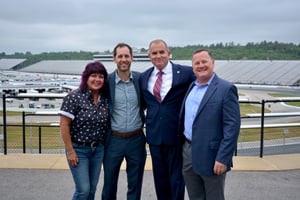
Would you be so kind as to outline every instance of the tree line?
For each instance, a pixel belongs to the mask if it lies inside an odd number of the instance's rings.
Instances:
[[[220,43],[208,45],[191,45],[184,47],[172,47],[172,54],[174,59],[191,59],[192,54],[195,50],[203,48],[210,50],[213,56],[217,60],[300,60],[300,44],[287,43],[271,42],[264,41],[259,43],[250,43],[250,42],[245,45],[235,44],[233,42],[229,43]]]
[[[193,52],[198,49],[207,49],[211,51],[213,56],[216,60],[300,60],[300,44],[275,42],[261,41],[263,42],[256,43],[250,42],[245,45],[235,44],[233,42],[227,43],[219,43],[208,45],[189,45],[181,47],[177,47],[171,46],[169,47],[171,51],[173,60],[187,60],[191,59]],[[93,55],[100,54],[109,54],[113,53],[109,50],[102,52],[93,52],[81,51],[77,52],[73,51],[67,52],[45,52],[38,54],[33,54],[30,52],[23,53],[17,52],[13,54],[8,55],[4,52],[0,53],[0,59],[5,58],[22,58],[27,60],[15,68],[17,69],[22,68],[33,64],[43,60],[93,60]],[[140,49],[141,53],[146,53],[147,49],[144,48]]]

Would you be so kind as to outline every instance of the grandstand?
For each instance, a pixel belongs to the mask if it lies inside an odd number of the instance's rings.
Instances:
[[[5,70],[10,70],[14,67],[20,64],[26,60],[27,59],[0,59],[0,71]]]
[[[238,84],[270,85],[289,86],[299,86],[300,76],[300,61],[278,60],[271,61],[269,60],[215,60],[215,72],[221,77],[231,82]],[[48,60],[42,61],[19,70],[21,72],[55,74],[59,74],[80,75],[84,69],[85,65],[93,60],[57,60],[53,61]],[[151,66],[151,62],[148,60],[137,60],[132,63],[131,69],[137,71],[142,72]],[[105,59],[102,60],[98,56],[96,60],[100,60],[104,65],[109,73],[114,71],[116,67],[115,63],[111,60]],[[191,60],[173,60],[174,63],[186,65],[191,65]]]
[[[236,60],[232,60],[228,61],[216,61],[215,68],[216,73],[221,77],[227,80],[235,83],[246,84],[272,85],[282,85],[287,86],[298,85],[300,78],[300,61],[284,61],[280,60],[272,61],[244,60],[238,61]]]
[[[42,73],[59,74],[63,74],[80,75],[84,69],[85,65],[88,63],[94,61],[92,60],[61,60],[51,61],[47,60],[49,61],[42,61],[22,69],[19,71],[28,72],[37,72]],[[132,70],[139,71],[141,72],[145,70],[150,66],[151,66],[151,62],[149,61],[137,61],[132,63],[131,68]],[[116,65],[113,61],[109,61],[105,60],[101,61],[106,68],[109,73],[114,71],[116,67]]]

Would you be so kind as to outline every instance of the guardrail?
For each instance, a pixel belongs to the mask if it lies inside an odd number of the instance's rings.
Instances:
[[[289,98],[285,97],[281,97],[283,98],[278,98],[270,100],[266,100],[262,99],[261,101],[255,101],[243,100],[239,100],[239,103],[256,104],[262,105],[261,106],[261,113],[257,115],[248,115],[241,118],[255,118],[259,117],[261,120],[260,127],[260,157],[263,157],[264,147],[264,130],[266,127],[265,122],[265,118],[268,117],[281,117],[296,116],[300,116],[300,113],[298,112],[289,113],[284,114],[280,113],[275,114],[275,113],[270,114],[266,114],[265,111],[265,106],[267,103],[271,103],[290,102],[300,102],[300,97],[291,97]],[[281,127],[290,126],[289,122],[285,124],[281,124]],[[298,124],[294,124],[294,126],[299,126],[299,122]],[[275,124],[272,126],[274,127],[277,125]],[[240,127],[243,128],[248,128],[246,127]]]
[[[6,98],[13,99],[36,98],[49,98],[62,99],[64,95],[59,94],[59,95],[45,95],[38,94],[32,95],[33,94],[25,96],[9,96],[3,95],[2,99],[3,107],[3,115],[2,113],[3,124],[0,124],[2,128],[2,136],[0,133],[0,143],[3,142],[3,152],[6,156],[9,148],[7,144],[8,140],[7,128],[13,126],[18,127],[23,130],[20,136],[22,139],[22,147],[21,149],[23,153],[27,153],[28,139],[27,141],[28,133],[27,135],[28,130],[33,128],[38,129],[37,139],[38,143],[38,153],[42,153],[43,147],[48,145],[43,145],[43,137],[46,137],[42,130],[45,128],[51,129],[52,128],[59,128],[59,123],[53,122],[47,125],[43,124],[34,125],[29,123],[26,118],[30,116],[57,116],[57,111],[49,109],[45,110],[37,109],[29,113],[22,110],[22,117],[21,124],[7,124],[7,103]],[[244,137],[241,133],[247,129],[260,129],[260,138],[255,141],[256,145],[259,143],[259,156],[263,158],[264,152],[265,132],[265,128],[300,127],[300,123],[285,123],[265,124],[265,119],[272,117],[295,117],[300,116],[300,112],[274,113],[265,113],[265,103],[292,102],[300,102],[300,98],[281,98],[279,99],[258,101],[240,100],[239,103],[253,104],[257,104],[261,106],[261,113],[249,114],[241,118],[260,118],[260,124],[242,124],[241,127],[240,138]],[[64,148],[61,140],[59,131],[55,134],[59,141],[55,141],[61,144],[58,151],[52,151],[61,153],[63,148]],[[239,150],[238,145],[242,146],[246,146],[244,141],[244,144],[237,144],[237,148],[235,154],[238,155]],[[285,133],[289,131],[285,128],[282,135],[285,141]],[[32,145],[29,141],[29,149],[32,149]],[[32,140],[32,134],[28,137]],[[300,139],[300,130],[299,133],[299,141]],[[23,107],[18,110],[24,109]]]

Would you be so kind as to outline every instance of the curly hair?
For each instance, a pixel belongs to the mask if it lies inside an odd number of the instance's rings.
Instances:
[[[104,77],[104,84],[102,88],[100,89],[100,93],[105,96],[107,97],[108,95],[108,87],[107,78],[108,74],[106,69],[102,63],[98,61],[93,61],[95,62],[91,62],[86,65],[85,69],[82,73],[81,78],[81,82],[79,88],[81,92],[84,92],[87,88],[87,82],[90,75],[94,73],[99,73],[103,75]]]

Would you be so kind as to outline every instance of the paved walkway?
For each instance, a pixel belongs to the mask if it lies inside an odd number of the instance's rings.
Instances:
[[[262,158],[254,156],[238,156],[234,157],[233,167],[233,171],[266,171],[287,170],[300,169],[300,154],[284,154],[280,155],[265,156]],[[0,168],[13,169],[68,169],[67,161],[64,154],[9,154],[5,155],[1,154],[0,157]],[[152,170],[151,163],[151,159],[149,155],[146,162],[145,170]],[[125,167],[125,163],[123,163],[122,168],[123,170]]]
[[[64,154],[10,154],[6,155],[0,154],[0,199],[19,200],[54,200],[62,200],[71,199],[74,191],[74,185],[71,174],[68,168]],[[246,156],[240,156],[234,157],[234,167],[232,171],[227,174],[225,190],[225,196],[227,200],[242,200],[264,199],[281,200],[285,199],[294,200],[298,200],[300,195],[300,154],[290,154],[288,155],[282,155],[264,156],[263,158]],[[149,156],[145,168],[142,190],[142,200],[155,200],[156,198],[151,167],[151,160]],[[117,199],[122,200],[126,199],[127,184],[126,171],[120,170]],[[103,184],[103,171],[101,173],[96,195],[96,199],[101,199],[101,192]],[[184,199],[188,199],[187,192]],[[124,169],[125,163],[121,168]]]

